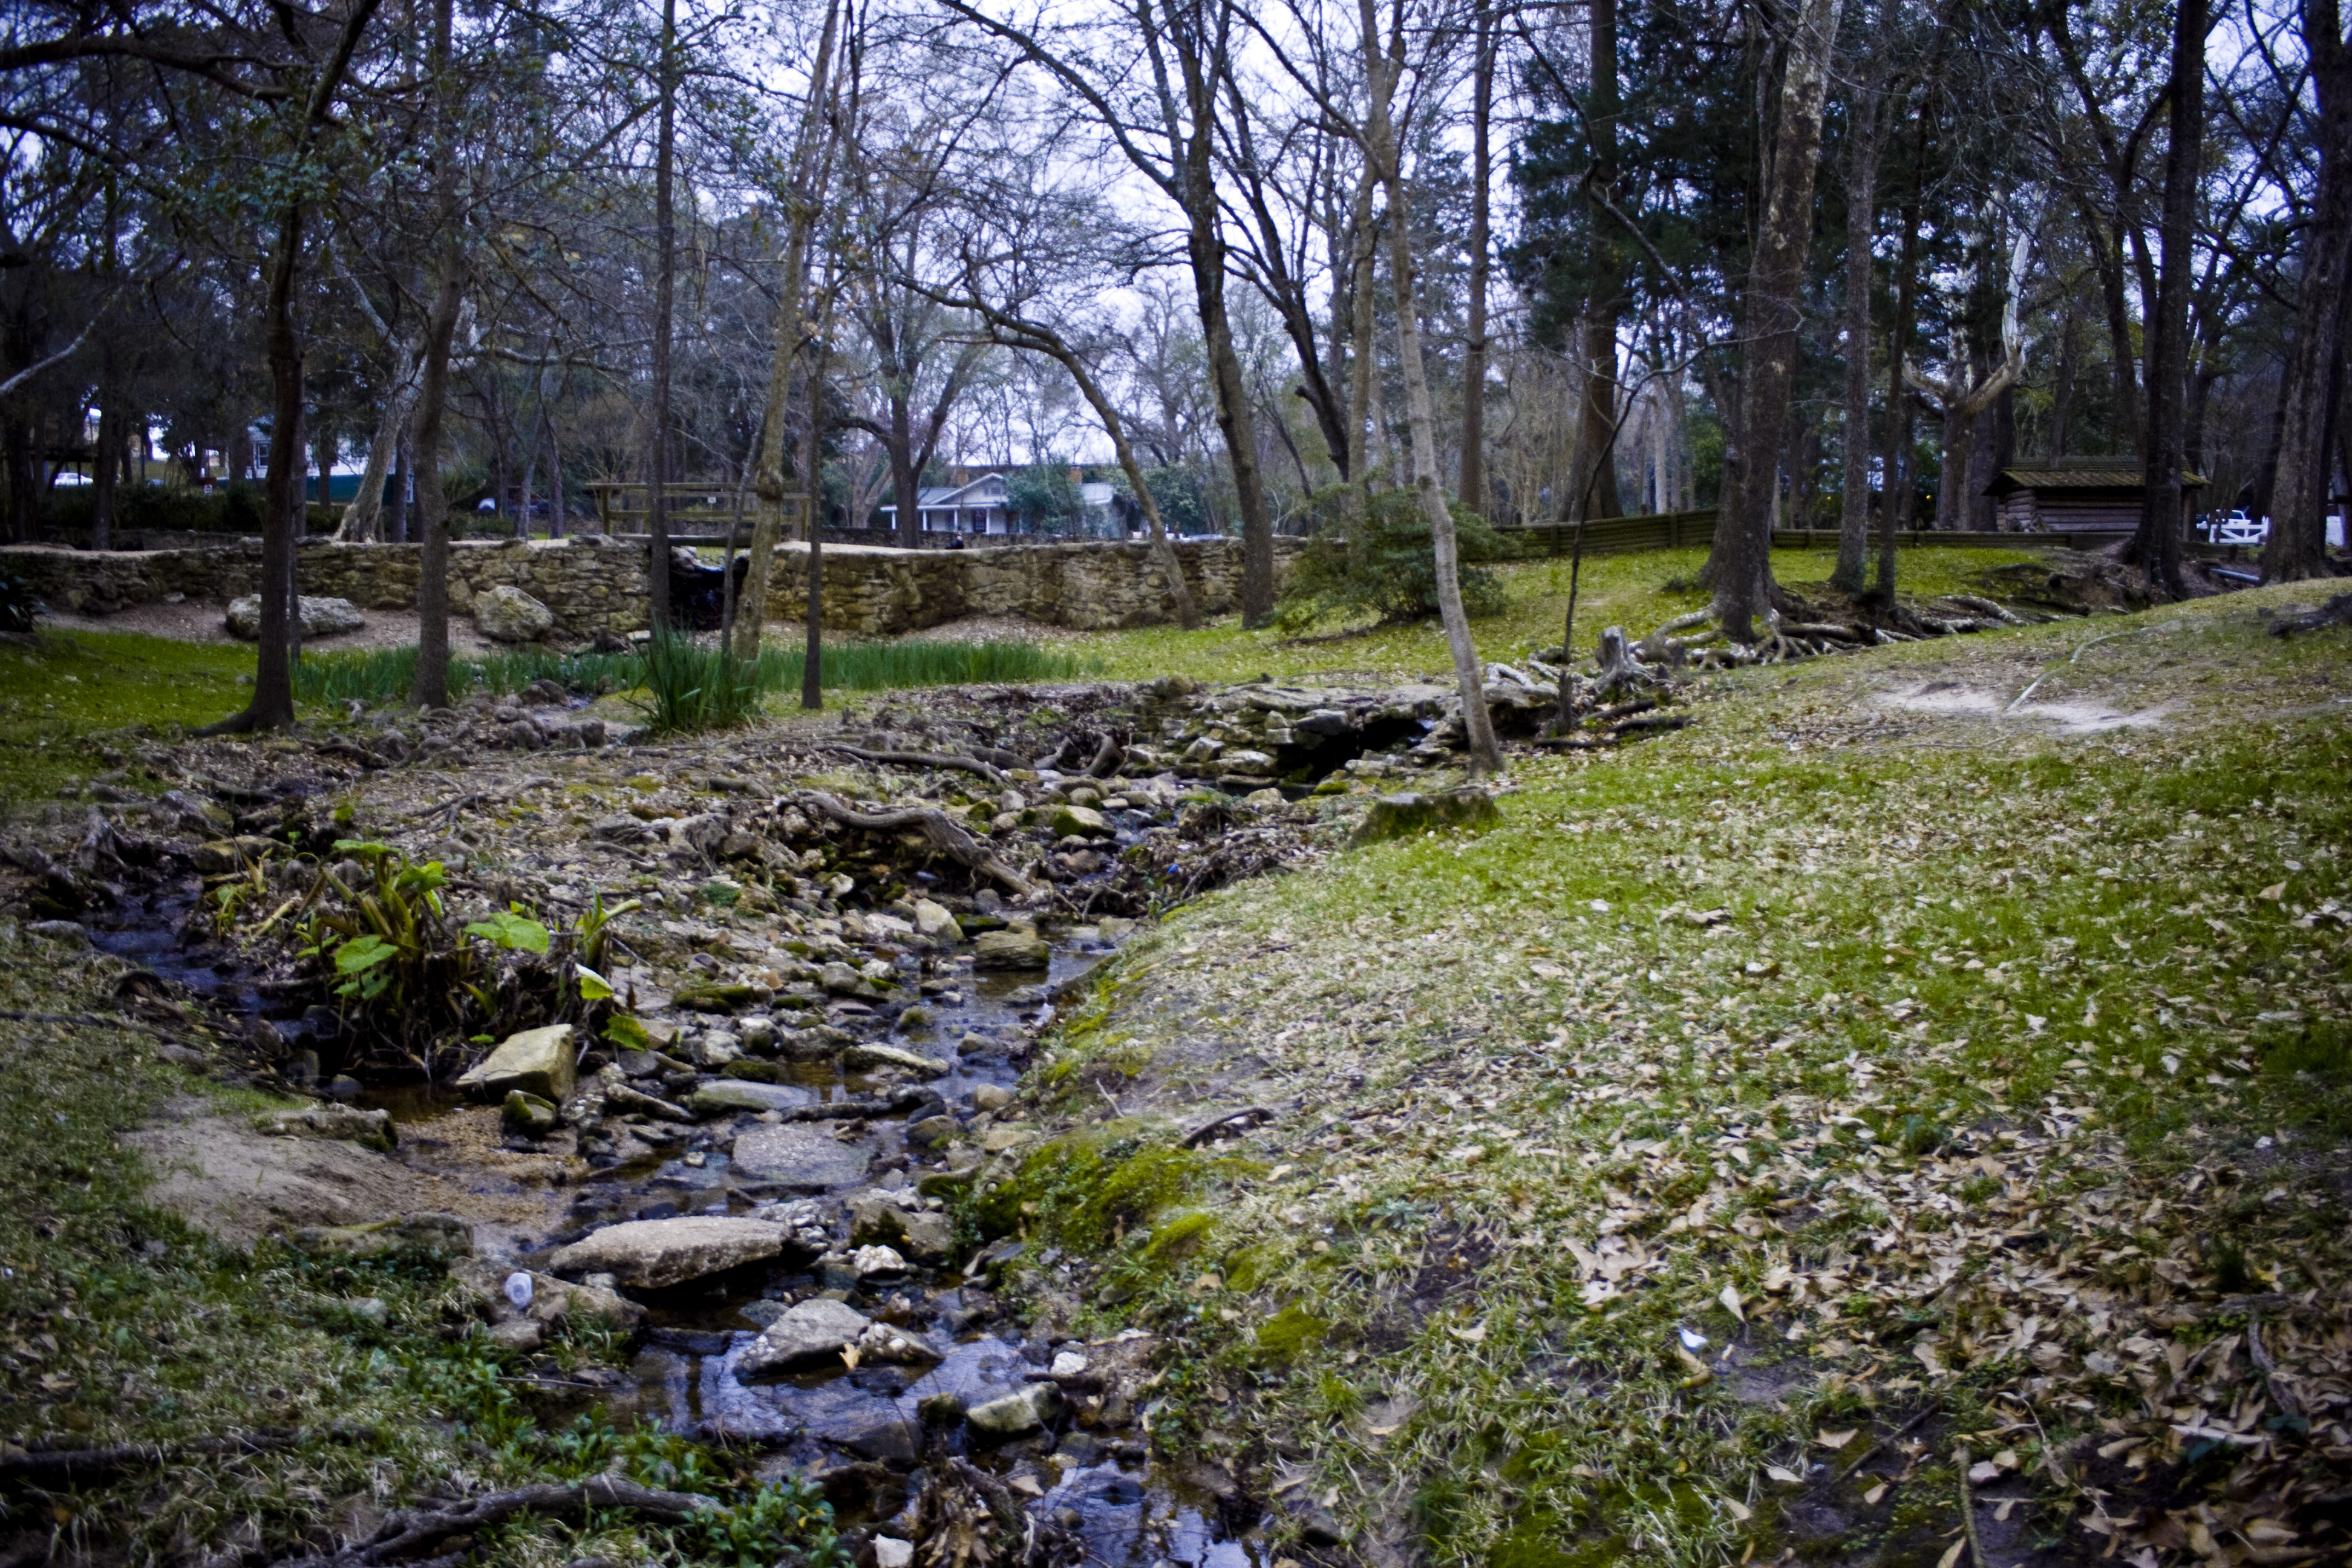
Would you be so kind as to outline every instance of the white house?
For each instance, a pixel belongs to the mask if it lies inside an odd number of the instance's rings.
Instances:
[[[922,532],[1003,535],[1040,531],[1010,510],[1005,468],[971,468],[961,466],[950,471],[953,484],[919,488],[918,507]],[[1080,480],[1080,470],[1073,467],[1070,475],[1078,491],[1082,512],[1074,532],[1081,537],[1127,537],[1127,509],[1116,505],[1116,488],[1108,483]],[[879,528],[896,531],[898,511],[894,500],[877,508]]]

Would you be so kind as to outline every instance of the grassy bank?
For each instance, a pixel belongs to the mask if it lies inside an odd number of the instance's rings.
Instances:
[[[1417,679],[1451,668],[1442,632],[1434,621],[1406,626],[1321,626],[1304,637],[1242,629],[1234,616],[1190,634],[1169,626],[1094,635],[1073,641],[1099,658],[1109,679],[1143,679],[1175,672],[1207,681],[1353,674]],[[1690,586],[1706,561],[1706,550],[1690,549],[1591,558],[1579,573],[1575,651],[1588,660],[1604,626],[1622,625],[1638,637],[1675,616],[1705,605],[1706,596]],[[1502,613],[1472,623],[1479,651],[1487,659],[1507,659],[1561,643],[1571,569],[1564,558],[1496,564],[1507,597]],[[2031,552],[1960,549],[1907,551],[1900,562],[1902,593],[1916,596],[1982,590],[1977,576],[1990,568],[2033,558]],[[1777,578],[1802,594],[1809,584],[1824,585],[1835,561],[1832,552],[1775,551],[1771,561]]]
[[[135,634],[77,632],[43,634],[36,647],[0,646],[0,800],[21,805],[49,798],[127,765],[108,760],[91,737],[112,737],[100,745],[128,754],[142,732],[161,733],[215,721],[240,709],[249,697],[255,658],[251,648],[184,643]]]
[[[1954,1563],[1965,1494],[1997,1562],[2045,1543],[2073,1557],[2176,1552],[2191,1539],[2340,1551],[2317,1477],[2352,1459],[2343,1384],[2352,993],[2346,984],[2345,633],[2281,644],[2254,616],[2249,598],[1750,673],[1710,687],[1694,731],[1617,753],[1522,764],[1492,833],[1391,844],[1221,894],[1171,919],[1064,1028],[1032,1089],[1075,1126],[982,1205],[990,1222],[1049,1238],[1099,1269],[1096,1328],[1136,1321],[1180,1342],[1157,1429],[1175,1448],[1262,1467],[1296,1520],[1326,1510],[1356,1543],[1522,1568],[1622,1561]],[[1280,1113],[1245,1141],[1196,1154],[1176,1131],[1251,1102]],[[2047,670],[2042,715],[1988,717]],[[2068,734],[2102,702],[2142,723]],[[1880,700],[1945,681],[1917,707]]]
[[[267,1109],[273,1102],[203,1081],[162,1058],[153,1032],[69,1021],[110,1011],[115,962],[20,937],[13,921],[0,923],[0,1005],[15,1022],[0,1067],[0,1549],[14,1561],[195,1561],[234,1543],[278,1556],[364,1532],[386,1511],[425,1496],[585,1478],[610,1468],[648,1485],[709,1494],[716,1504],[706,1522],[656,1530],[608,1512],[576,1529],[524,1517],[480,1534],[481,1560],[552,1564],[571,1560],[766,1562],[796,1551],[830,1568],[829,1517],[798,1483],[753,1484],[736,1462],[656,1431],[618,1432],[600,1417],[541,1425],[530,1401],[540,1380],[618,1353],[619,1338],[585,1327],[537,1358],[518,1357],[469,1329],[474,1315],[431,1258],[366,1262],[317,1258],[267,1240],[249,1256],[223,1247],[144,1201],[152,1173],[121,1138],[173,1096],[199,1096],[226,1115]],[[163,1451],[104,1476],[27,1481],[4,1463],[15,1448],[111,1448],[135,1443]]]

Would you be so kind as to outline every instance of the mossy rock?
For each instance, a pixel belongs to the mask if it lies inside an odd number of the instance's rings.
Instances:
[[[1499,825],[1502,816],[1492,796],[1481,788],[1468,787],[1437,795],[1406,792],[1380,797],[1372,804],[1350,837],[1349,847],[1357,847],[1441,830],[1482,832]]]
[[[673,996],[674,1005],[684,1010],[717,1014],[733,1014],[756,1000],[753,987],[744,984],[697,983],[680,988]]]

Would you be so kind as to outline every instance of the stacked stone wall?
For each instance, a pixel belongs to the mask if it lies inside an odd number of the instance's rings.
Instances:
[[[1145,543],[1087,542],[940,551],[827,545],[824,554],[827,628],[868,637],[901,635],[978,616],[1015,616],[1084,631],[1171,622],[1164,571]],[[646,625],[646,552],[636,543],[585,535],[553,541],[459,541],[450,546],[452,614],[467,615],[476,595],[499,585],[512,585],[549,606],[560,633],[579,638],[604,630],[624,635]],[[259,542],[241,540],[197,548],[100,552],[37,546],[0,549],[0,562],[19,573],[56,609],[100,616],[173,596],[218,604],[258,590]],[[297,573],[301,594],[348,599],[363,609],[410,609],[416,604],[421,546],[312,542],[299,546]],[[1184,542],[1174,547],[1197,604],[1208,614],[1227,614],[1238,606],[1243,550],[1237,540]],[[804,545],[786,544],[779,549],[767,606],[772,624],[796,625],[803,614],[808,554]],[[1292,542],[1278,541],[1277,567],[1286,563]]]

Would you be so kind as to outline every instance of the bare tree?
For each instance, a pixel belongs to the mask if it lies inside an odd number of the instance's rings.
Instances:
[[[1728,638],[1751,641],[1756,614],[1770,607],[1774,595],[1769,550],[1780,432],[1784,432],[1798,348],[1799,300],[1812,209],[1829,60],[1837,30],[1840,0],[1803,0],[1793,16],[1770,141],[1748,295],[1739,412],[1726,460],[1720,514],[1709,566],[1715,590],[1713,610]]]

